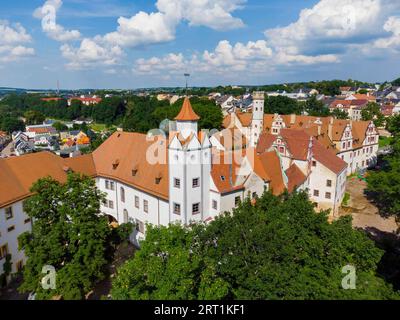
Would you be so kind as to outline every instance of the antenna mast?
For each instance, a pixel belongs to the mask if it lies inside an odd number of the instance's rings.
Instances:
[[[186,80],[186,96],[188,92],[188,80],[190,76],[190,74],[189,73],[185,73],[184,75]]]

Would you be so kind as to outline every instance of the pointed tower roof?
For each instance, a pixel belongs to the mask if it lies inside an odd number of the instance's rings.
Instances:
[[[200,118],[194,111],[191,105],[190,101],[188,97],[185,97],[184,102],[182,108],[180,112],[175,119],[175,120],[180,121],[196,121],[200,119]]]

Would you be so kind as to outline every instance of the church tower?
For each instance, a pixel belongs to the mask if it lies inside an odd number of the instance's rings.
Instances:
[[[253,95],[253,107],[251,127],[250,134],[250,146],[255,148],[257,144],[262,131],[263,131],[264,108],[264,92],[254,92]]]
[[[186,225],[193,221],[204,221],[205,217],[209,212],[210,208],[210,196],[209,196],[211,173],[211,144],[207,135],[202,132],[198,133],[198,125],[197,121],[201,118],[193,111],[189,98],[185,98],[181,111],[176,118],[176,132],[171,132],[169,141],[168,152],[169,182],[169,200],[170,222],[180,221],[181,223]]]

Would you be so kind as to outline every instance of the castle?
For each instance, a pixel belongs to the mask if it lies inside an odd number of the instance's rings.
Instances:
[[[325,118],[292,115],[286,116],[264,114],[264,93],[256,91],[253,95],[253,113],[233,113],[224,119],[224,130],[213,134],[198,130],[199,117],[193,110],[189,99],[185,98],[181,111],[175,119],[174,129],[167,134],[148,134],[116,132],[91,154],[67,159],[63,159],[49,152],[44,152],[0,160],[0,271],[9,252],[12,256],[13,272],[17,272],[25,263],[24,253],[18,249],[17,239],[20,234],[31,229],[31,222],[23,210],[23,201],[31,195],[29,189],[36,180],[50,175],[58,181],[65,182],[68,172],[79,172],[95,179],[97,187],[106,194],[106,200],[101,205],[101,212],[109,217],[110,222],[124,223],[135,222],[136,228],[130,240],[137,245],[145,237],[146,224],[165,225],[172,223],[188,224],[193,221],[209,222],[223,212],[230,211],[247,197],[255,199],[268,190],[278,195],[284,191],[307,190],[311,199],[319,209],[331,209],[332,216],[336,215],[345,193],[346,176],[354,171],[371,165],[376,157],[378,137],[372,122],[355,122]]]

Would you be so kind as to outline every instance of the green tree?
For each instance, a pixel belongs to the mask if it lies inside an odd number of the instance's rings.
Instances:
[[[56,295],[60,295],[65,299],[82,299],[93,287],[96,282],[104,277],[106,261],[107,240],[110,234],[107,218],[100,214],[100,203],[103,199],[103,195],[97,190],[93,179],[75,174],[69,174],[66,183],[62,184],[50,178],[41,179],[33,185],[31,191],[34,195],[25,202],[25,211],[34,222],[32,232],[23,233],[19,238],[20,248],[25,250],[27,261],[23,275],[23,282],[20,288],[21,292],[36,292],[38,299],[48,299]],[[44,290],[41,286],[40,281],[43,276],[42,267],[46,265],[50,265],[55,267],[57,273],[55,290]]]
[[[33,110],[29,110],[24,113],[25,120],[27,125],[36,125],[41,124],[45,121],[46,117],[41,112]]]
[[[329,116],[329,110],[324,104],[321,100],[320,102],[314,94],[313,96],[308,99],[305,104],[305,108],[309,115],[314,116]]]
[[[68,128],[64,123],[57,121],[55,122],[54,122],[52,126],[58,131],[60,132],[63,131],[67,131],[68,129]]]
[[[288,97],[284,96],[267,96],[265,102],[265,107],[264,109],[266,114],[274,114],[276,113],[285,115],[286,114],[300,114],[302,110],[301,106],[299,105],[297,101]]]
[[[337,119],[341,119],[345,120],[348,119],[348,115],[345,111],[335,108],[337,109],[334,109],[331,113],[331,115],[335,117]]]
[[[392,85],[395,86],[400,86],[400,78],[397,79],[393,81],[392,80]]]
[[[374,102],[369,102],[367,106],[361,111],[362,120],[367,121],[371,121],[372,119],[376,127],[382,127],[384,123],[385,119],[383,114],[381,112],[380,108],[378,104]]]
[[[313,204],[309,201],[306,193],[285,194],[279,197],[266,192],[253,206],[248,198],[232,214],[227,213],[218,217],[208,225],[193,225],[189,227],[172,226],[155,228],[150,226],[145,240],[141,243],[142,249],[118,271],[112,287],[112,295],[114,299],[389,299],[398,297],[390,285],[377,275],[377,266],[384,252],[377,248],[364,232],[352,229],[351,217],[343,217],[329,224],[326,212],[316,213]],[[355,266],[357,275],[356,290],[344,290],[341,285],[344,275],[341,270],[348,265]]]
[[[0,126],[1,130],[11,133],[15,131],[24,131],[25,129],[25,125],[23,121],[13,116],[7,115],[8,116],[4,116],[2,120],[1,118]]]

